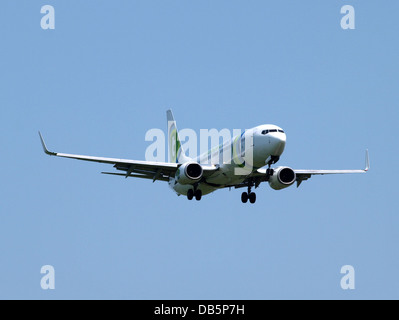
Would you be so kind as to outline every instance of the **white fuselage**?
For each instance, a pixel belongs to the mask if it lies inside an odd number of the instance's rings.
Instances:
[[[240,135],[221,145],[212,149],[192,160],[202,165],[217,165],[218,169],[210,175],[203,178],[198,184],[197,188],[202,191],[202,194],[208,194],[218,189],[231,185],[236,185],[242,182],[251,174],[258,169],[265,166],[272,157],[279,158],[282,154],[284,150],[286,142],[286,135],[280,127],[273,125],[261,125],[245,131]],[[177,194],[187,195],[188,190],[192,189],[192,185],[184,185],[177,182],[174,176],[169,179],[169,185]]]

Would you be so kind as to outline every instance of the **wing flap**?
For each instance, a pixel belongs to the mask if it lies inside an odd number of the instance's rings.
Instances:
[[[368,171],[366,170],[294,170],[297,175],[318,175],[337,174],[343,174],[360,173],[364,173]]]
[[[167,181],[170,179],[167,177],[161,176],[155,177],[151,175],[137,174],[131,174],[127,175],[122,173],[102,172],[100,173],[108,175],[113,175],[125,177],[127,178],[128,177],[140,178],[153,180],[154,183],[157,180],[163,181]]]

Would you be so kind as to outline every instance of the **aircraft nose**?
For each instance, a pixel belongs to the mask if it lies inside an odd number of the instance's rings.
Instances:
[[[273,133],[270,137],[271,143],[274,147],[274,153],[273,155],[277,156],[281,156],[285,148],[286,142],[286,134],[281,132],[276,132],[278,133]]]

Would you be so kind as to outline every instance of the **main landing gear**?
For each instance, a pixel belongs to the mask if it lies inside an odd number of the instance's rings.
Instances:
[[[187,193],[187,198],[188,200],[192,200],[195,197],[196,200],[199,201],[201,200],[202,196],[202,191],[198,189],[194,190],[193,189],[189,189]]]
[[[247,203],[248,201],[249,200],[251,204],[254,204],[256,201],[256,194],[253,192],[251,192],[251,186],[248,186],[248,192],[243,192],[241,196],[241,200],[243,203]]]

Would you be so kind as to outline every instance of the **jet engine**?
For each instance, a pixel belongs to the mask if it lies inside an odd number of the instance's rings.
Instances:
[[[180,166],[176,172],[175,178],[177,182],[183,185],[192,184],[199,181],[201,179],[203,174],[203,170],[200,164],[194,162],[192,163],[186,163]]]
[[[269,179],[269,186],[275,190],[280,190],[288,187],[292,185],[296,180],[296,174],[293,169],[292,169],[288,167],[279,167],[275,169],[274,168],[274,173]]]

